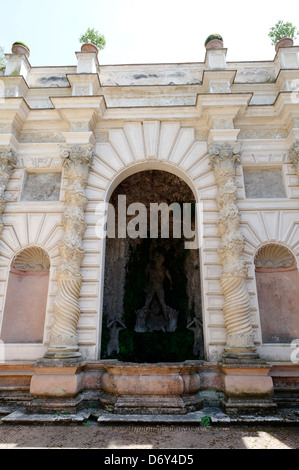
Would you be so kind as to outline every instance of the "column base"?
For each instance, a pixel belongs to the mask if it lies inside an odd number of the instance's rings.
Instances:
[[[222,358],[222,363],[227,364],[265,364],[265,362],[256,352],[255,348],[250,349],[246,348],[242,349],[241,348],[235,349],[225,349]]]
[[[48,360],[58,360],[62,361],[69,360],[77,360],[82,361],[82,356],[80,352],[78,351],[70,351],[66,350],[56,351],[52,351],[48,350],[45,354],[43,359]]]
[[[81,359],[82,361],[82,356],[78,346],[77,344],[77,340],[71,339],[75,343],[73,344],[63,344],[63,342],[59,344],[60,340],[59,343],[56,337],[55,336],[55,341],[57,341],[57,342],[49,346],[47,351],[44,356],[45,359],[51,359],[49,360],[57,359],[61,360],[70,359]]]

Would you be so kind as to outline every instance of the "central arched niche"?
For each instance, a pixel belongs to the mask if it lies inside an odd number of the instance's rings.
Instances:
[[[199,250],[186,248],[186,233],[182,228],[182,237],[173,238],[173,227],[174,219],[171,211],[169,221],[169,238],[163,238],[161,216],[159,220],[157,238],[151,238],[149,229],[150,225],[150,203],[167,204],[178,203],[183,210],[183,204],[189,203],[191,218],[191,228],[195,232],[195,198],[189,186],[180,178],[168,172],[157,170],[149,170],[136,173],[123,180],[113,192],[110,202],[115,211],[110,209],[108,218],[114,228],[118,226],[118,208],[119,196],[126,196],[126,209],[133,203],[141,203],[147,208],[148,232],[136,238],[118,238],[117,228],[115,238],[107,236],[106,245],[101,358],[117,358],[122,361],[150,363],[161,362],[180,362],[186,360],[203,359],[204,353],[202,327],[201,290],[199,259]],[[136,213],[126,217],[126,224],[136,217]]]

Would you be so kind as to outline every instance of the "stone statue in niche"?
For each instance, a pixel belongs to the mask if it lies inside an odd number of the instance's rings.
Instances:
[[[127,328],[126,327],[122,321],[118,319],[115,318],[110,321],[107,325],[107,327],[109,331],[109,336],[110,338],[107,347],[106,353],[109,358],[113,353],[119,354],[119,332]]]
[[[204,356],[203,343],[203,334],[202,323],[200,319],[195,317],[187,326],[187,329],[193,331],[194,335],[193,353],[196,358],[203,358]]]
[[[160,331],[165,332],[173,332],[177,329],[178,312],[170,307],[166,305],[165,298],[164,286],[163,284],[166,277],[172,282],[169,272],[164,264],[165,259],[162,253],[152,251],[150,257],[150,262],[147,268],[147,281],[145,305],[140,310],[136,311],[136,318],[135,331],[139,333],[146,332]]]

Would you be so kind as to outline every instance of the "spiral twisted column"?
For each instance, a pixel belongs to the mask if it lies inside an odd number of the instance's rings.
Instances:
[[[17,158],[13,151],[8,147],[0,146],[0,235],[3,230],[3,225],[1,217],[5,209],[6,203],[4,196],[5,191],[9,181],[12,170],[15,168],[17,162]]]
[[[223,268],[221,279],[221,284],[224,296],[224,306],[223,311],[227,334],[227,339],[222,361],[238,360],[243,359],[247,361],[258,358],[254,344],[253,332],[250,319],[250,301],[246,286],[247,269],[242,258],[244,247],[244,239],[240,229],[240,214],[237,203],[236,169],[241,151],[240,145],[222,144],[211,144],[209,151],[210,161],[217,183],[218,191],[216,200],[219,212],[218,228],[221,239],[219,253]]]
[[[60,359],[81,357],[78,344],[77,331],[77,326],[80,314],[80,310],[78,301],[82,282],[82,277],[80,268],[84,253],[83,244],[83,237],[86,227],[84,212],[87,204],[85,189],[93,157],[92,145],[77,145],[62,151],[62,162],[66,172],[68,183],[65,193],[66,206],[62,219],[64,234],[59,246],[60,256],[60,265],[58,271],[58,291],[54,307],[54,322],[51,329],[50,344],[44,358],[56,358]]]

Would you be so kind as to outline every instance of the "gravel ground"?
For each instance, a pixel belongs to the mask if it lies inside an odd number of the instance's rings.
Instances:
[[[0,425],[0,449],[118,449],[260,449],[299,449],[299,426],[247,426],[243,425],[223,426],[211,426],[207,427],[199,426],[173,426],[159,425],[147,426],[143,425],[133,426],[100,425],[95,423],[87,422],[87,425],[75,425],[67,426],[63,425],[41,426],[33,425],[29,426],[23,425],[19,426],[6,424]]]

